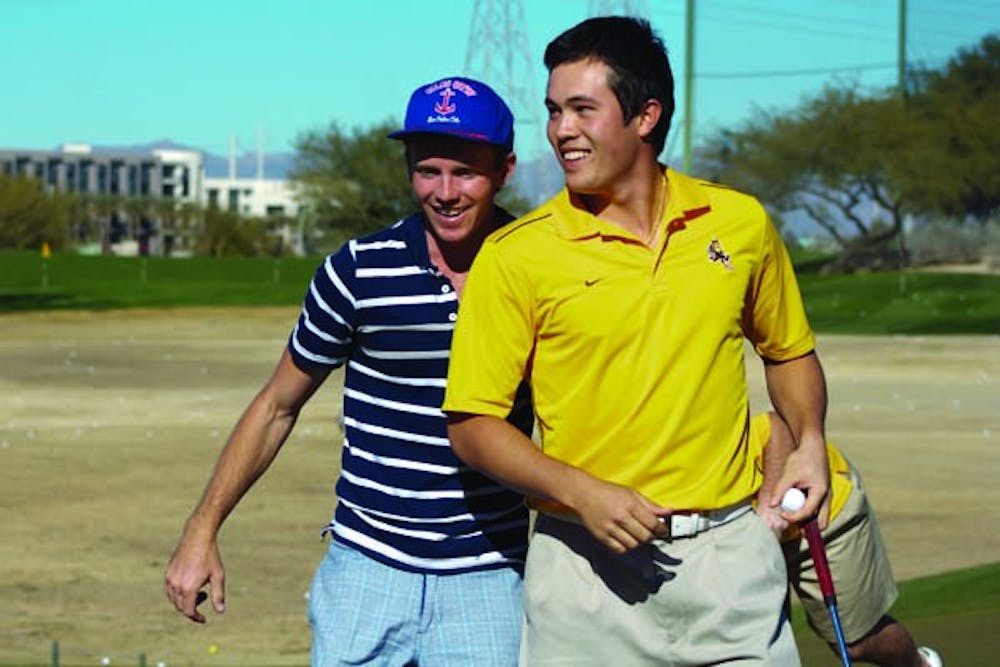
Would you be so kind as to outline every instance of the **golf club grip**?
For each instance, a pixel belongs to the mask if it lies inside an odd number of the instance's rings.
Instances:
[[[835,591],[823,541],[816,520],[812,519],[801,528],[805,534],[815,569],[821,593],[825,599],[835,600]]]

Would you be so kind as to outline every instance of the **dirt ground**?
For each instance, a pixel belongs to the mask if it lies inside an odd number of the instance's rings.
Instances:
[[[136,664],[141,653],[150,665],[301,665],[309,663],[305,596],[313,569],[325,550],[318,533],[332,511],[340,434],[335,424],[340,388],[335,377],[307,407],[282,456],[234,514],[222,534],[222,552],[227,568],[227,612],[198,627],[173,612],[162,594],[162,573],[183,521],[199,495],[227,432],[274,365],[297,311],[293,309],[40,314],[0,316],[0,513],[3,517],[0,568],[0,664],[48,663],[53,640],[59,641],[63,665],[97,665],[105,655],[115,664]],[[881,522],[898,578],[905,579],[998,560],[1000,546],[1000,337],[880,337],[824,336],[818,341],[830,388],[829,435],[862,470]],[[758,360],[748,360],[754,409],[767,407]]]

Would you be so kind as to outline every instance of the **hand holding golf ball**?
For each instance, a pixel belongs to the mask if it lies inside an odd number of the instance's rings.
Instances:
[[[805,505],[806,497],[805,493],[798,488],[792,487],[785,492],[780,505],[781,510],[785,512],[792,513],[799,511]]]

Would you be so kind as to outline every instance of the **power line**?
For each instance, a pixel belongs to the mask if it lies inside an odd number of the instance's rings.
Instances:
[[[695,78],[718,79],[767,78],[789,76],[809,76],[821,74],[832,74],[842,72],[854,72],[893,69],[897,67],[897,63],[888,63],[886,64],[873,64],[790,70],[776,70],[745,72],[733,72],[725,73],[717,72],[697,73]]]

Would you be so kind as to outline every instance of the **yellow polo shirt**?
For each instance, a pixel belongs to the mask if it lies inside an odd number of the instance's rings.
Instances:
[[[754,493],[760,482],[749,446],[749,415],[744,364],[744,337],[750,338],[760,355],[780,362],[810,353],[814,343],[786,249],[763,209],[754,198],[713,183],[693,179],[668,169],[665,173],[668,195],[657,249],[648,248],[633,235],[574,206],[565,189],[540,208],[489,236],[475,260],[464,291],[453,341],[444,410],[504,417],[509,411],[519,380],[531,381],[543,452],[603,479],[627,486],[672,509],[716,509],[738,502]]]
[[[831,497],[830,522],[838,515],[846,503],[852,488],[849,465],[844,455],[827,440],[826,445],[827,457],[831,475]],[[762,460],[763,450],[770,437],[771,427],[770,420],[766,412],[752,416],[751,421],[751,446],[757,466],[762,468]]]

